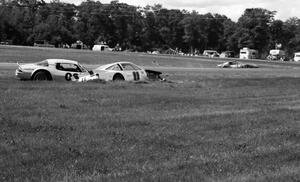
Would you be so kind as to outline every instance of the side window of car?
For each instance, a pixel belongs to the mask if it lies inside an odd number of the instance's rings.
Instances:
[[[142,69],[137,66],[132,64],[132,66],[134,69],[135,70],[140,70]]]
[[[123,70],[135,70],[135,69],[132,65],[127,63],[122,63],[124,64],[121,64],[123,68]]]
[[[82,71],[79,67],[79,66],[75,64],[63,63],[57,63],[56,65],[56,69],[59,70],[63,71],[76,72],[82,72]]]
[[[58,70],[62,70],[62,72],[64,68],[62,67],[60,63],[57,63],[56,66],[57,71]]]
[[[108,70],[121,71],[121,69],[119,65],[115,64],[105,69]]]

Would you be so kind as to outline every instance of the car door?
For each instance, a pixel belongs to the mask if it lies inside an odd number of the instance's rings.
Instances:
[[[54,76],[56,80],[77,81],[75,80],[77,80],[81,77],[85,76],[89,74],[86,70],[82,69],[78,64],[70,63],[56,63],[55,69],[56,69],[55,75]]]
[[[145,72],[144,74],[143,70],[136,66],[130,63],[121,63],[121,67],[122,67],[125,78],[125,80],[137,81],[142,80],[142,77],[143,79]]]
[[[134,64],[131,64],[134,69],[134,73],[135,71],[137,75],[138,73],[137,77],[138,75],[138,80],[146,80],[148,78],[147,75],[146,71],[138,66]]]

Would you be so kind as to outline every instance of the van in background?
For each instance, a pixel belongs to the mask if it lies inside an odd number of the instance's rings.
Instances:
[[[219,53],[217,51],[213,50],[204,50],[203,55],[209,57],[219,57]]]
[[[240,50],[240,59],[256,59],[258,55],[258,51],[254,49],[244,48]]]
[[[104,45],[102,44],[100,45],[94,45],[92,49],[94,51],[111,51],[114,50],[107,45]]]
[[[296,52],[295,54],[294,52],[294,56],[293,61],[297,62],[300,61],[300,52]]]

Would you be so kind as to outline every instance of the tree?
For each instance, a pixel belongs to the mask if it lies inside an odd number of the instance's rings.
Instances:
[[[294,52],[299,51],[300,51],[300,19],[294,17],[289,19],[284,23],[285,33],[285,35],[284,35],[286,39],[287,43],[286,43],[288,55],[292,56]]]
[[[226,50],[230,50],[236,52],[240,51],[239,50],[237,36],[235,35],[237,27],[237,24],[229,19],[228,19],[223,22],[224,31],[223,34],[223,41],[225,45],[224,45]]]
[[[274,20],[274,16],[276,12],[267,10],[265,9],[257,8],[253,8],[255,9],[246,9],[244,13],[239,19],[237,25],[237,30],[235,34],[235,38],[238,40],[238,44],[239,48],[246,47],[254,48],[260,50],[261,55],[262,54],[267,52],[268,50],[270,39],[270,33],[269,26]]]
[[[232,21],[223,15],[208,13],[204,15],[194,11],[190,12],[164,8],[159,4],[142,8],[114,1],[109,4],[103,4],[99,1],[87,0],[83,2],[78,6],[71,4],[63,3],[59,0],[51,0],[50,3],[45,3],[44,0],[0,0],[0,41],[12,40],[13,44],[30,45],[37,40],[45,40],[57,46],[64,44],[70,44],[78,40],[83,41],[85,45],[91,46],[98,42],[106,42],[112,47],[118,44],[124,49],[129,49],[141,51],[166,49],[171,48],[193,53],[196,50],[201,52],[205,49],[214,49],[219,51],[228,50],[232,50],[236,52],[243,47],[248,47],[258,49],[261,54],[265,54],[277,43],[281,43],[287,50],[290,55],[294,52],[300,50],[300,20],[297,18],[291,18],[284,22],[279,20],[274,20],[274,16],[276,12],[260,8],[246,9],[244,13],[239,19],[237,23]]]
[[[184,31],[183,41],[189,45],[189,50],[191,53],[198,49],[202,50],[207,47],[208,41],[207,28],[207,24],[205,20],[206,17],[202,15],[200,15],[196,12],[194,11],[189,15],[184,18],[180,23],[183,27]]]
[[[1,6],[0,15],[0,26],[1,36],[0,38],[3,40],[12,40],[13,44],[18,44],[25,45],[26,43],[26,38],[27,38],[29,34],[31,29],[28,29],[28,25],[26,23],[28,19],[28,10],[29,9],[20,7],[17,1],[13,1],[9,3],[8,3],[3,6]]]
[[[114,47],[117,43],[118,44],[124,49],[132,48],[141,50],[141,39],[142,23],[141,19],[142,19],[141,13],[142,12],[138,11],[137,7],[129,5],[124,3],[120,3],[117,1],[112,1],[110,5],[108,7],[110,8],[106,11],[109,12],[109,17],[112,23],[112,26],[110,30],[110,36],[111,34],[110,40],[109,40]]]
[[[76,21],[74,25],[74,29],[77,39],[81,40],[82,41],[86,44],[90,46],[94,45],[96,40],[101,36],[102,36],[105,41],[110,38],[110,34],[109,30],[113,29],[112,28],[112,23],[110,19],[109,18],[109,10],[107,13],[108,8],[107,11],[104,5],[103,5],[99,2],[89,1],[88,1],[81,3],[77,8],[78,14],[77,12]]]
[[[200,15],[196,12],[192,12],[192,13],[186,16],[181,22],[181,24],[184,28],[183,27],[184,31],[183,41],[189,45],[190,47],[190,51],[193,52],[194,50],[198,50],[202,51],[205,49],[212,49],[221,50],[225,48],[225,42],[223,37],[224,35],[224,23],[228,18],[224,16],[217,14],[214,15],[209,13],[204,15]]]
[[[225,49],[224,34],[224,23],[228,18],[225,16],[217,14],[213,14],[209,13],[203,16],[205,17],[207,24],[207,30],[206,28],[207,33],[208,41],[207,45],[205,49],[212,48],[210,49],[220,50],[218,51],[223,50]]]
[[[159,35],[158,30],[156,23],[156,11],[160,10],[158,8],[155,10],[154,11],[155,7],[147,6],[146,6],[143,10],[142,12],[143,16],[142,25],[143,23],[143,28],[141,33],[141,37],[144,41],[142,46],[144,50],[152,50],[150,49],[155,48],[158,46],[159,38],[160,37],[156,35]]]
[[[75,15],[75,6],[71,4],[61,3],[58,1],[53,1],[38,9],[36,16],[36,22],[32,34],[27,38],[34,41],[41,40],[45,40],[53,44],[57,47],[63,44],[72,44],[75,40],[73,33],[73,25],[75,21],[74,17]]]

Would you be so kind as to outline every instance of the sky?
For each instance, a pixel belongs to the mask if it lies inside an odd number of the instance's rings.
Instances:
[[[238,19],[243,13],[246,8],[263,8],[272,11],[277,11],[275,18],[279,19],[284,21],[291,17],[296,17],[300,18],[300,9],[299,11],[300,4],[300,0],[289,0],[291,1],[283,0],[119,0],[120,3],[126,3],[132,5],[144,7],[147,5],[161,4],[164,8],[171,9],[178,9],[182,10],[184,9],[190,11],[194,10],[201,14],[210,13],[217,13],[222,15],[226,15],[227,17],[232,19],[233,21],[237,21]],[[83,1],[81,0],[61,0],[61,2],[72,3],[78,5]],[[112,0],[100,0],[101,3],[110,3]]]

